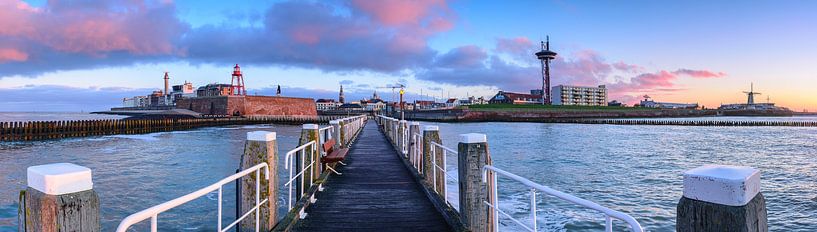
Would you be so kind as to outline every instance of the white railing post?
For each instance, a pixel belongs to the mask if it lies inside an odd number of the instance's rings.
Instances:
[[[488,173],[487,178],[488,182],[483,182],[482,172],[485,165],[492,165],[491,157],[487,145],[487,139],[485,134],[480,134],[473,133],[469,134],[461,134],[458,146],[458,170],[460,195],[459,200],[460,215],[465,226],[472,231],[497,231],[496,211],[490,209],[488,205],[496,205],[496,180],[494,174]]]

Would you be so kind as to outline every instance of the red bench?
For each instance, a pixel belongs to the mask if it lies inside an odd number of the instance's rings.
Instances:
[[[348,153],[349,148],[333,149],[336,143],[334,139],[330,139],[330,140],[323,144],[322,147],[325,152],[325,156],[321,158],[321,162],[328,165],[328,164],[337,162],[343,165],[347,165],[342,162],[345,158]],[[325,166],[330,170],[334,172],[339,175],[341,174],[336,171],[328,166]]]

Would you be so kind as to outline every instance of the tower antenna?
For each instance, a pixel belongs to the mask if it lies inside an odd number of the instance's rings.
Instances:
[[[541,41],[541,51],[535,53],[536,57],[540,60],[542,69],[542,92],[541,101],[542,105],[551,105],[550,86],[550,82],[549,65],[550,61],[556,58],[557,53],[549,50],[549,36],[546,36],[546,41]]]

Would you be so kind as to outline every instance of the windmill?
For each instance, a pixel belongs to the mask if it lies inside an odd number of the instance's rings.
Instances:
[[[754,104],[754,95],[761,95],[761,93],[753,91],[753,83],[751,83],[750,87],[750,91],[745,91],[742,93],[746,93],[748,97],[747,104],[750,105]]]

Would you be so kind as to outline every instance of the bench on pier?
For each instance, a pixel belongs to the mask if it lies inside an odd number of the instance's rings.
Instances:
[[[321,162],[327,165],[326,168],[339,175],[343,174],[340,173],[328,166],[328,164],[335,163],[339,163],[343,165],[347,165],[342,162],[345,158],[348,153],[349,149],[345,148],[335,149],[336,142],[334,139],[330,139],[322,145],[323,150],[324,150],[326,155],[321,158]]]

